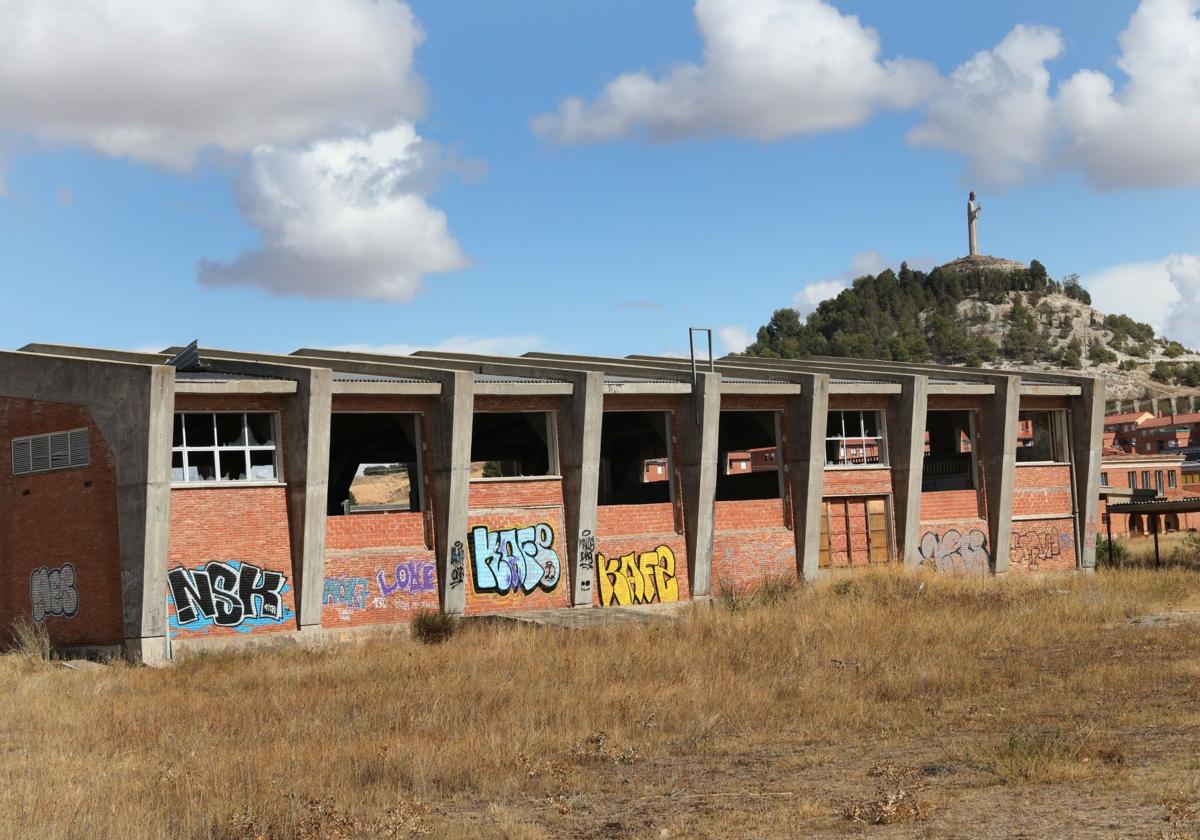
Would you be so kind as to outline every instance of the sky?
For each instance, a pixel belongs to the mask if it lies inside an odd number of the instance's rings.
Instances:
[[[0,279],[9,301],[0,348],[36,341],[140,349],[187,343],[272,352],[315,346],[405,352],[424,347],[486,352],[687,353],[689,326],[713,327],[720,352],[739,352],[779,306],[808,310],[859,276],[907,261],[925,269],[966,254],[966,191],[980,194],[980,251],[1014,260],[1040,259],[1055,279],[1078,273],[1100,310],[1126,313],[1196,347],[1200,338],[1200,0],[947,3],[936,0],[610,0],[606,2],[397,0],[0,0]]]

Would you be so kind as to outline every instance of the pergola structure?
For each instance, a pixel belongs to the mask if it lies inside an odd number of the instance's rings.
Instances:
[[[1112,514],[1148,514],[1152,516],[1174,513],[1178,514],[1200,512],[1200,495],[1191,499],[1159,499],[1107,505],[1107,529],[1109,564],[1113,562]],[[1155,567],[1160,567],[1159,528],[1148,528],[1153,533],[1155,552]]]

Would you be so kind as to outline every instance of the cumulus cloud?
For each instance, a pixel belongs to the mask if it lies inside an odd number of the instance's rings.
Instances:
[[[408,355],[419,350],[427,350],[468,353],[486,355],[496,355],[517,356],[536,349],[545,343],[541,337],[530,335],[496,336],[492,337],[474,336],[469,335],[452,337],[433,345],[391,344],[346,344],[334,346],[328,349],[350,352],[383,354],[388,355]]]
[[[467,262],[448,229],[445,213],[430,206],[423,197],[435,175],[436,148],[422,141],[411,124],[404,123],[362,138],[318,142],[300,151],[264,145],[255,149],[238,185],[239,205],[245,218],[261,233],[263,245],[225,264],[202,259],[198,267],[198,280],[206,286],[259,286],[274,294],[294,294],[312,297],[353,297],[405,301],[417,293],[423,274],[454,270]]]
[[[1200,20],[1197,16],[1200,0],[1142,0],[1120,38],[1121,53],[1117,63],[1128,79],[1119,90],[1110,77],[1094,70],[1081,70],[1062,85],[1059,96],[1062,119],[1069,136],[1068,154],[1094,183],[1104,187],[1169,187],[1200,182]]]
[[[877,108],[910,108],[925,100],[937,82],[937,73],[929,63],[901,58],[880,61],[880,40],[876,30],[862,25],[856,16],[844,15],[824,0],[697,0],[694,11],[704,46],[703,64],[686,63],[657,78],[644,71],[624,74],[611,81],[591,103],[575,97],[563,100],[558,111],[535,118],[532,129],[546,140],[564,143],[603,142],[638,132],[661,141],[726,133],[765,141],[857,125],[867,120]]]
[[[1160,260],[1124,264],[1113,266],[1083,277],[1081,281],[1091,294],[1096,308],[1104,312],[1127,314],[1136,320],[1151,324],[1159,333],[1193,348],[1200,348],[1200,320],[1195,317],[1200,309],[1200,256],[1189,253],[1172,254]]]
[[[147,3],[142,0],[17,0],[0,5],[0,128],[179,169],[190,167],[199,151],[211,146],[238,155],[263,144],[292,145],[353,131],[374,131],[420,115],[425,95],[423,86],[412,70],[413,51],[423,36],[407,4],[366,0],[176,0],[170,3]]]
[[[740,325],[727,325],[716,329],[718,339],[725,353],[740,353],[755,340],[746,328]]]
[[[1045,64],[1059,55],[1064,45],[1057,31],[1046,27],[1018,25],[993,49],[980,52],[954,70],[928,106],[924,121],[907,135],[911,145],[946,148],[966,156],[969,176],[988,185],[1012,185],[1047,165],[1055,128],[1054,104],[1050,94],[1050,74]]]
[[[850,267],[839,274],[809,283],[793,296],[795,308],[803,315],[810,313],[824,300],[834,297],[849,286],[858,277],[878,274],[889,266],[878,251],[870,250],[855,254],[852,258]]]

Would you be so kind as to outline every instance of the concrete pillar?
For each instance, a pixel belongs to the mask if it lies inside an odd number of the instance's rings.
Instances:
[[[441,610],[447,614],[462,614],[465,608],[468,553],[466,547],[470,482],[471,448],[474,405],[474,373],[459,371],[441,377],[442,389],[432,414],[430,473],[432,478],[434,535]]]
[[[564,499],[572,601],[572,606],[591,606],[593,602],[594,560],[603,401],[604,373],[590,372],[582,375],[572,375],[573,391],[565,427],[566,439],[560,449],[562,461]]]
[[[289,527],[296,587],[297,623],[300,630],[319,627],[322,620],[331,414],[332,377],[329,368],[297,368],[291,375],[297,382],[297,392],[288,402],[282,417],[285,480],[287,484]]]
[[[798,377],[803,389],[802,393],[788,400],[787,437],[789,457],[786,466],[791,484],[792,516],[798,577],[807,582],[815,580],[819,573],[820,539],[820,525],[822,509],[826,427],[828,415],[829,377],[823,373]]]
[[[715,494],[718,465],[718,439],[720,412],[721,374],[712,372],[701,372],[691,394],[691,410],[678,420],[683,439],[683,464],[682,475],[685,529],[692,597],[710,596]]]
[[[1077,561],[1077,568],[1090,570],[1095,568],[1095,545],[1098,526],[1098,506],[1103,438],[1103,414],[1105,387],[1101,379],[1078,379],[1082,393],[1070,399],[1070,439],[1074,478],[1073,492],[1077,513],[1075,522]]]
[[[928,392],[928,377],[919,374],[903,382],[901,394],[889,402],[887,417],[887,429],[888,459],[892,477],[895,530],[900,558],[905,566],[917,567],[921,560],[919,552],[920,530],[920,506],[923,474],[924,446]]]
[[[1008,572],[1012,524],[1012,512],[1016,470],[1016,447],[1020,399],[1020,376],[994,378],[995,393],[983,419],[987,434],[982,454],[984,464],[986,501],[989,530],[989,543],[992,555],[993,572],[998,575]]]
[[[1173,400],[1169,397],[1163,397],[1156,400],[1154,404],[1156,413],[1161,416],[1170,416],[1173,412]]]

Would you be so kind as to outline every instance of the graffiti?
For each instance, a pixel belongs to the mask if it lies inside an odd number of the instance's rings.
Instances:
[[[990,560],[986,535],[980,529],[974,529],[963,535],[958,530],[952,529],[939,536],[937,532],[929,531],[922,536],[919,547],[922,564],[938,571],[983,571],[988,568]]]
[[[670,548],[661,544],[656,550],[642,553],[630,553],[617,557],[607,558],[602,554],[597,555],[599,575],[600,602],[602,606],[648,604],[656,600],[661,603],[674,602],[679,599],[679,588],[675,573],[675,558]]]
[[[1059,556],[1064,548],[1069,547],[1072,537],[1070,533],[1061,533],[1055,530],[1025,531],[1014,530],[1012,534],[1011,547],[1011,560],[1031,570],[1036,570],[1041,564]]]
[[[588,528],[581,531],[579,543],[579,566],[581,573],[579,577],[579,587],[584,590],[589,590],[592,585],[592,576],[591,572],[594,566],[595,558],[595,537]]]
[[[172,627],[194,629],[212,625],[235,628],[240,632],[248,632],[258,626],[281,623],[292,615],[283,602],[283,595],[289,588],[284,574],[234,560],[225,562],[213,561],[198,569],[174,568],[168,572],[169,600],[176,608],[171,620]]]
[[[345,578],[326,578],[324,582],[323,595],[323,603],[362,610],[366,608],[369,585],[366,579],[359,577],[349,577]]]
[[[40,623],[47,616],[71,618],[77,613],[79,599],[75,584],[76,580],[74,568],[69,562],[52,570],[45,567],[33,570],[30,581],[30,591],[33,620]]]
[[[481,592],[493,592],[504,595],[522,590],[526,595],[538,587],[548,592],[556,588],[560,575],[560,558],[553,549],[554,531],[548,523],[540,523],[533,526],[493,531],[483,525],[472,528],[470,545],[475,590]]]
[[[1088,519],[1085,530],[1084,542],[1085,548],[1092,549],[1096,548],[1097,530],[1097,524],[1095,518],[1093,517]]]
[[[428,561],[409,561],[396,564],[394,570],[392,583],[387,582],[387,570],[379,570],[376,575],[376,581],[382,596],[387,597],[398,592],[412,594],[437,591],[435,564]]]
[[[465,564],[465,550],[462,541],[455,541],[451,551],[450,564],[449,584],[453,588],[457,588],[463,585],[465,574],[464,568]]]

